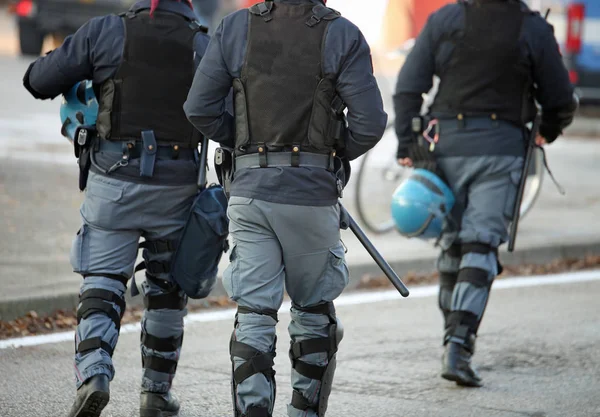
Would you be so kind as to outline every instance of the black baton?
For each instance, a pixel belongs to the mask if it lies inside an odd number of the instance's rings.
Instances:
[[[202,136],[201,146],[200,153],[200,164],[198,178],[198,188],[203,191],[206,187],[207,169],[208,143],[208,139],[204,136]]]
[[[528,144],[520,181],[513,211],[513,219],[511,223],[510,228],[508,251],[513,253],[515,245],[520,217],[520,210],[528,175],[535,151],[536,147],[535,141],[541,121],[541,116],[537,113],[533,123]]]
[[[341,210],[344,210],[349,222],[349,227],[354,234],[393,285],[403,297],[409,297],[409,290],[399,277],[374,246],[366,235],[350,215],[340,203]]]

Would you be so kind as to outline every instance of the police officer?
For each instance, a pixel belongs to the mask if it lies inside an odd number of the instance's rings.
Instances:
[[[109,399],[109,383],[115,372],[111,358],[119,336],[120,323],[125,307],[124,297],[128,280],[133,275],[140,237],[146,239],[143,243],[147,280],[142,285],[145,309],[142,321],[141,347],[143,370],[141,387],[140,416],[154,417],[178,415],[179,403],[170,391],[180,355],[187,299],[184,293],[169,280],[169,262],[197,191],[197,154],[198,134],[186,118],[182,107],[192,82],[194,71],[208,44],[206,30],[197,24],[191,3],[171,0],[144,0],[135,4],[126,14],[94,18],[65,40],[61,47],[34,62],[25,74],[24,85],[36,99],[53,99],[81,80],[91,79],[98,99],[97,138],[92,145],[92,163],[81,213],[83,224],[73,243],[71,261],[74,271],[83,275],[75,343],[75,371],[77,395],[69,416],[99,416]]]
[[[276,345],[276,325],[285,287],[292,301],[290,329],[293,395],[286,412],[292,417],[312,417],[325,415],[335,368],[335,359],[342,332],[333,303],[348,283],[348,271],[340,238],[340,209],[338,203],[346,172],[340,168],[339,151],[350,160],[363,154],[380,140],[388,118],[382,107],[382,99],[372,72],[369,47],[358,28],[318,0],[277,0],[260,3],[227,16],[216,30],[198,71],[184,107],[189,120],[207,137],[235,148],[235,175],[231,186],[228,212],[232,239],[231,262],[223,277],[224,286],[238,307],[230,348],[234,413],[238,417],[272,417],[275,398],[275,372],[273,368]],[[347,106],[347,129],[337,122],[331,107],[340,109],[340,102]],[[235,117],[223,111],[225,99],[233,86]]]
[[[419,114],[423,93],[430,90],[434,74],[440,78],[439,90],[429,113],[431,146],[438,169],[452,189],[457,202],[440,241],[442,251],[437,264],[440,274],[439,306],[445,319],[445,326],[442,377],[465,386],[482,386],[481,377],[470,364],[475,345],[475,338],[487,303],[492,282],[501,269],[498,262],[498,247],[508,239],[507,226],[511,219],[523,162],[527,133],[523,127],[535,116],[534,98],[542,106],[542,121],[536,143],[540,145],[553,142],[571,122],[576,108],[571,84],[550,25],[536,12],[531,12],[523,2],[512,0],[477,0],[447,5],[431,15],[400,72],[394,99],[399,163],[407,167],[419,163],[411,159],[413,142],[411,130],[411,119]]]

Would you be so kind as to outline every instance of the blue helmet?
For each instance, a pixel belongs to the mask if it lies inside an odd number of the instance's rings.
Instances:
[[[415,169],[409,177],[401,183],[394,193],[392,201],[391,209],[396,228],[401,234],[407,237],[416,237],[424,239],[438,238],[441,234],[445,219],[455,204],[455,198],[451,190],[440,177],[430,171],[423,169]]]
[[[75,84],[63,97],[60,110],[60,114],[62,125],[61,134],[73,143],[78,128],[83,127],[95,127],[98,111],[98,103],[92,87],[92,81],[87,80]]]

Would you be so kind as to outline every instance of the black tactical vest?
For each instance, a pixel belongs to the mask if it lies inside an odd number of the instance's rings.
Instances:
[[[296,147],[305,152],[320,153],[329,153],[335,148],[336,140],[331,133],[332,122],[332,102],[335,96],[335,80],[324,77],[322,67],[324,41],[329,22],[339,17],[339,13],[322,5],[312,3],[300,4],[275,3],[269,1],[250,7],[247,51],[240,79],[234,79],[236,127],[236,153],[255,152],[261,145],[270,151],[288,151]]]
[[[111,141],[140,140],[142,130],[153,130],[158,144],[177,144],[188,147],[196,147],[199,136],[186,118],[183,107],[194,76],[194,37],[198,31],[206,31],[206,29],[178,14],[157,10],[151,18],[147,9],[134,13],[128,13],[123,16],[125,27],[125,40],[123,60],[114,78],[104,83],[101,87],[97,128],[100,137]]]
[[[512,122],[521,125],[529,121],[533,115],[532,81],[528,68],[520,62],[521,57],[519,40],[525,15],[531,12],[521,10],[521,2],[501,0],[482,0],[471,3],[462,2],[466,18],[463,36],[455,35],[448,38],[454,43],[454,50],[449,63],[440,76],[440,85],[432,109],[433,113],[456,116],[460,119],[464,116],[484,116]]]

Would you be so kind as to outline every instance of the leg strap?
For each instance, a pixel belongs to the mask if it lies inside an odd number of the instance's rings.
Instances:
[[[118,281],[120,282],[126,287],[129,280],[129,277],[125,277],[121,275],[116,274],[98,273],[88,273],[86,274],[82,274],[82,275],[84,279],[88,277],[102,277]]]
[[[171,292],[166,294],[147,296],[144,297],[144,305],[147,310],[172,309],[170,310],[183,310],[186,305],[186,298],[181,296],[180,296],[178,292]]]
[[[311,405],[301,393],[296,390],[293,390],[291,405],[296,409],[304,411],[310,409],[316,411],[315,407]]]
[[[237,313],[238,314],[250,314],[254,313],[255,314],[266,315],[272,317],[277,323],[278,321],[278,317],[277,310],[271,309],[256,310],[251,308],[242,306],[238,306]]]
[[[93,351],[98,349],[102,349],[108,353],[112,358],[113,353],[113,349],[111,345],[101,339],[101,337],[95,337],[88,339],[84,340],[79,343],[76,348],[76,352],[82,355],[85,355]]]
[[[303,356],[314,353],[327,353],[329,359],[337,350],[337,346],[335,346],[335,340],[329,337],[323,338],[310,339],[291,344],[289,354],[292,366],[298,373],[308,378],[316,380],[321,380],[325,371],[328,366],[321,366],[309,364],[298,359]]]
[[[81,294],[80,299],[80,306],[77,311],[77,323],[95,313],[103,313],[111,319],[115,325],[117,331],[119,331],[121,319],[125,311],[125,301],[116,294],[111,291],[99,289],[90,289]],[[121,310],[119,314],[112,305],[111,302],[117,304]]]
[[[183,334],[179,337],[161,338],[142,332],[141,337],[141,343],[147,348],[158,351],[163,352],[173,352],[180,348],[182,344],[183,340]]]
[[[243,417],[272,417],[267,408],[250,406],[247,410],[246,413],[241,416]]]
[[[230,349],[231,361],[235,357],[239,357],[246,360],[246,362],[235,369],[233,373],[233,378],[236,384],[239,384],[251,376],[260,373],[264,374],[266,377],[270,378],[275,375],[275,371],[273,370],[275,353],[273,352],[262,352],[247,344],[231,340]]]
[[[177,367],[177,361],[173,360],[166,359],[154,356],[142,356],[142,368],[148,369],[163,373],[171,374],[175,374]]]
[[[491,283],[489,277],[489,272],[485,270],[478,268],[467,267],[460,270],[458,275],[457,282],[467,282],[479,288],[485,288],[489,287]]]

